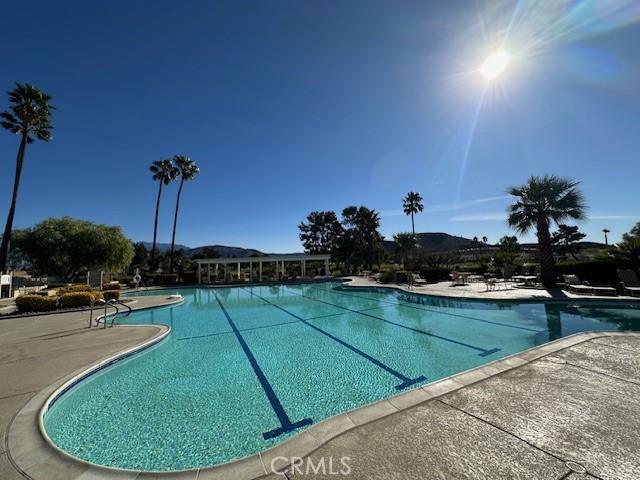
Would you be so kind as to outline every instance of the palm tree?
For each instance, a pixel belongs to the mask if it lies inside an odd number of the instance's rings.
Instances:
[[[409,192],[403,199],[403,210],[406,215],[411,215],[412,227],[412,232],[415,236],[414,215],[418,213],[423,211],[424,207],[422,203],[422,198],[420,194],[416,192]]]
[[[488,237],[484,236],[482,238],[482,243],[486,245],[488,242]]]
[[[405,263],[407,254],[417,247],[417,241],[416,237],[413,233],[409,232],[401,232],[394,235],[393,239],[396,245],[396,251],[400,256],[403,266]]]
[[[151,272],[155,271],[155,261],[156,249],[157,231],[158,219],[161,195],[163,185],[167,185],[173,181],[177,175],[177,170],[169,159],[155,160],[149,168],[152,174],[153,181],[159,181],[159,185],[155,213],[153,239],[150,262]]]
[[[509,207],[508,224],[523,235],[535,226],[537,232],[538,246],[541,270],[541,281],[546,288],[555,286],[555,263],[553,255],[551,237],[549,229],[552,221],[557,224],[561,221],[568,218],[579,220],[585,219],[586,207],[583,196],[578,188],[579,182],[551,175],[546,175],[542,177],[532,176],[525,185],[509,188],[508,193],[515,197],[515,203]]]
[[[178,175],[180,178],[180,185],[177,193],[174,217],[172,239],[170,257],[170,265],[169,270],[173,274],[175,238],[178,214],[181,194],[184,182],[192,180],[199,174],[199,168],[189,157],[181,155],[177,155],[173,157],[173,163]]]
[[[9,92],[10,110],[0,113],[0,125],[12,133],[20,135],[21,139],[17,156],[12,198],[0,249],[0,272],[5,271],[7,267],[11,235],[25,153],[26,145],[32,143],[37,139],[47,142],[52,138],[51,112],[56,109],[49,104],[51,97],[30,84],[16,84],[16,88]]]
[[[601,231],[603,231],[605,238],[605,245],[608,246],[608,233],[610,233],[610,230],[606,228],[605,228]]]

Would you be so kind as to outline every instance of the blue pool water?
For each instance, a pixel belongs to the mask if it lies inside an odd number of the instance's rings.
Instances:
[[[594,330],[640,330],[640,307],[632,304],[592,302],[550,303],[496,303],[428,297],[384,289],[354,289],[335,283],[177,290],[186,300],[179,306],[136,312],[117,322],[171,325],[171,336],[157,345],[90,376],[61,396],[44,417],[46,432],[57,445],[71,455],[99,464],[137,470],[180,470],[214,465],[261,451],[330,416],[573,333]]]

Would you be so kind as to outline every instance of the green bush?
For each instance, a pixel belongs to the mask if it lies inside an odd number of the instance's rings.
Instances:
[[[558,275],[573,274],[578,276],[582,281],[586,281],[595,285],[603,285],[616,286],[619,281],[617,275],[617,270],[618,266],[616,262],[611,260],[569,260],[557,262],[556,269]]]
[[[61,308],[73,308],[86,307],[91,306],[92,301],[96,300],[96,295],[91,292],[84,292],[72,292],[63,294],[59,299],[58,303]]]
[[[450,279],[450,275],[452,272],[451,268],[445,267],[428,267],[420,270],[421,277],[430,282],[437,282]]]
[[[57,298],[53,297],[38,295],[23,295],[16,298],[15,302],[19,312],[45,312],[55,310],[57,306]]]
[[[408,275],[406,271],[402,270],[387,270],[389,271],[382,272],[379,279],[380,283],[399,283],[397,284],[407,283]]]

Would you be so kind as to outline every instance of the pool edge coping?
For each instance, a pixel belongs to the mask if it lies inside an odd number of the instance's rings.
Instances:
[[[425,385],[328,417],[274,446],[245,457],[209,467],[172,471],[130,470],[96,464],[73,456],[55,445],[44,429],[44,415],[50,406],[68,389],[111,364],[158,344],[170,334],[171,328],[165,325],[131,324],[123,327],[154,326],[159,330],[152,338],[102,359],[74,372],[35,394],[14,416],[9,423],[5,437],[7,456],[13,466],[22,474],[29,476],[29,469],[42,464],[27,461],[28,455],[34,453],[34,449],[51,448],[46,463],[48,469],[64,471],[70,464],[86,468],[83,473],[112,474],[117,472],[132,474],[134,478],[141,474],[151,474],[168,478],[193,473],[193,478],[219,474],[220,478],[253,480],[273,474],[281,474],[292,466],[291,460],[308,456],[333,439],[349,431],[440,397],[452,392],[525,365],[546,356],[595,338],[618,336],[640,336],[639,332],[603,331],[579,332],[446,377]],[[160,305],[141,308],[135,311],[158,308],[180,304],[182,299]],[[39,438],[33,438],[32,423],[36,413]],[[13,439],[17,436],[22,436],[23,443],[17,449]],[[32,437],[25,441],[24,435]]]

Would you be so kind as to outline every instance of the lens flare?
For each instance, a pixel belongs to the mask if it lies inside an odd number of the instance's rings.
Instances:
[[[510,59],[508,54],[503,50],[499,50],[489,55],[485,60],[480,68],[480,72],[487,80],[491,81],[501,75],[507,67]]]

